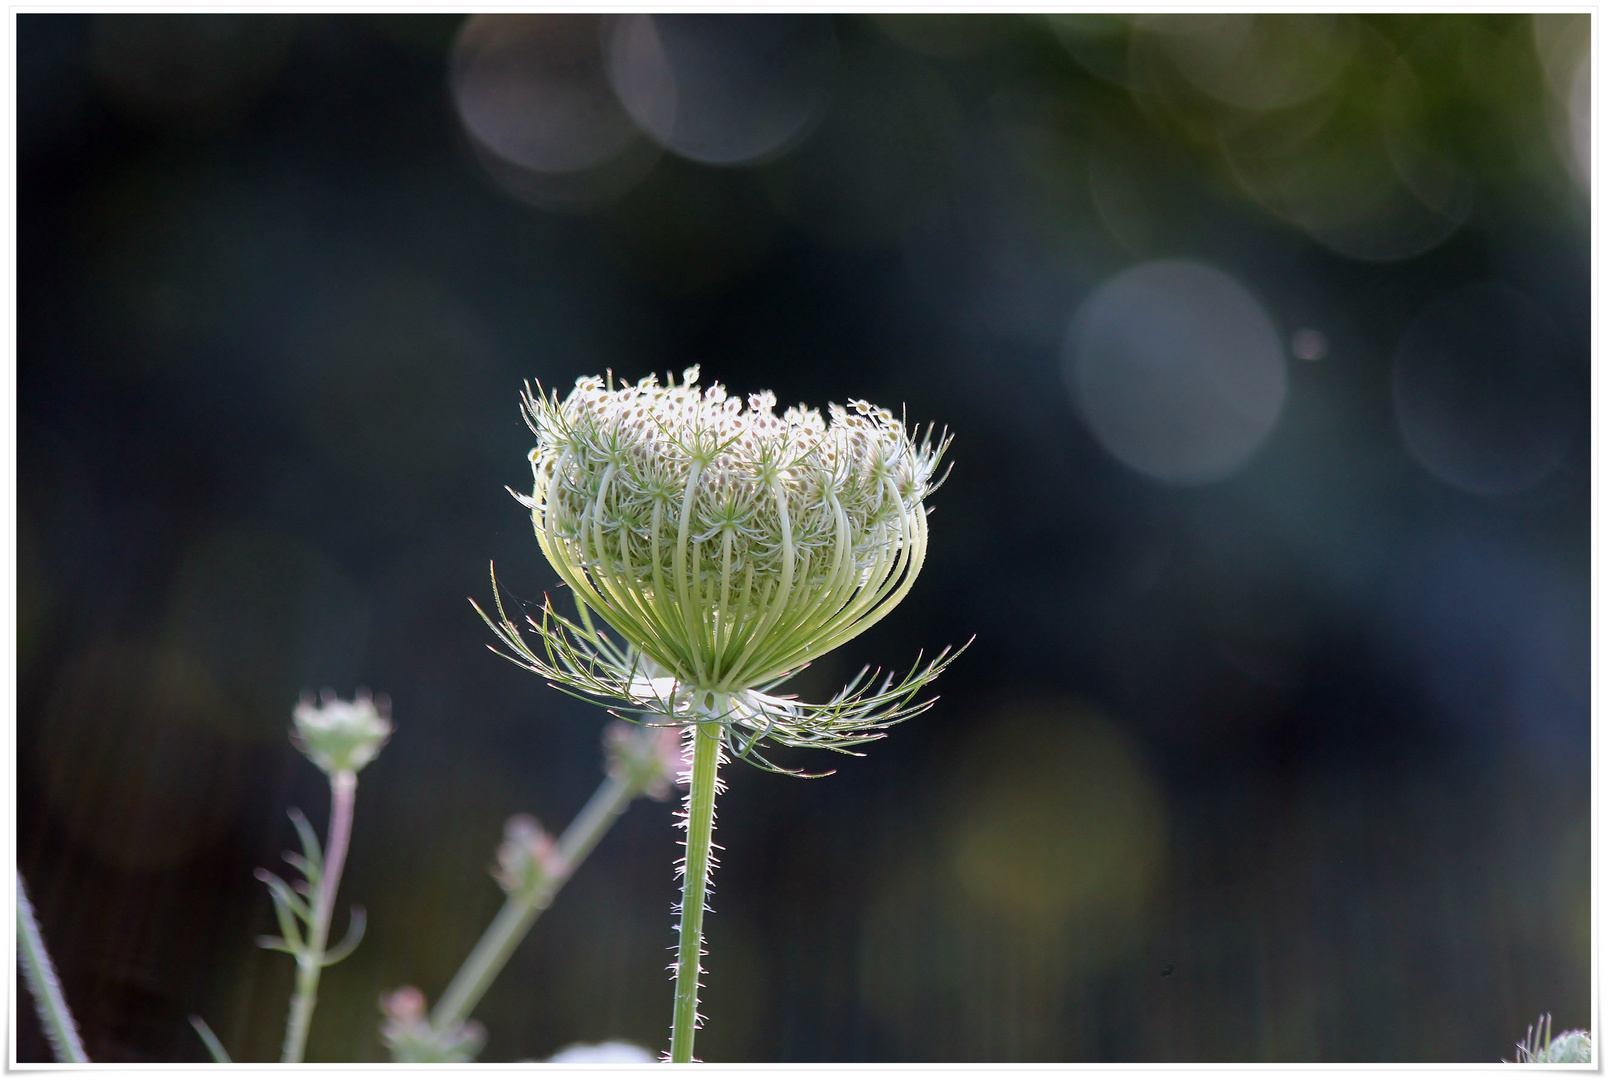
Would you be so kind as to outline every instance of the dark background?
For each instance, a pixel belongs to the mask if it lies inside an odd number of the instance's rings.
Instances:
[[[660,19],[688,127],[645,138],[609,92],[596,19],[485,23],[451,61],[463,17],[83,17],[18,15],[18,859],[94,1060],[203,1061],[186,1016],[203,1014],[239,1061],[277,1058],[293,964],[252,944],[274,921],[253,871],[293,843],[288,804],[323,822],[328,789],[284,737],[303,689],[370,687],[393,698],[396,737],[362,776],[344,900],[368,907],[368,940],[324,978],[309,1058],[380,1061],[378,994],[406,982],[436,998],[502,900],[488,870],[504,817],[524,810],[561,829],[597,784],[603,715],[496,658],[466,597],[488,598],[488,560],[513,596],[534,601],[556,583],[506,485],[529,486],[520,381],[561,388],[608,367],[628,379],[702,363],[705,381],[819,406],[859,396],[947,426],[956,436],[923,577],[897,612],[799,677],[799,691],[820,699],[862,663],[907,665],[918,650],[977,639],[939,684],[940,704],[858,758],[783,757],[837,775],[813,782],[727,769],[700,1057],[727,1060],[1498,1060],[1543,1010],[1558,1028],[1589,1024],[1588,252],[1586,16]],[[636,803],[545,915],[482,1005],[487,1061],[542,1057],[577,1039],[666,1043],[676,841],[667,804]],[[1181,257],[1213,269],[1126,278],[1141,303],[1116,310],[1116,344],[1086,345],[1072,318],[1106,280],[1143,263]],[[1224,456],[1203,476],[1165,441],[1193,416]],[[1115,384],[1080,405],[1071,374],[1099,360]],[[1158,326],[1170,370],[1146,381],[1143,335]],[[623,98],[660,84],[628,63],[614,71]],[[18,1059],[49,1055],[25,1008]],[[1206,275],[1240,306],[1183,294]]]

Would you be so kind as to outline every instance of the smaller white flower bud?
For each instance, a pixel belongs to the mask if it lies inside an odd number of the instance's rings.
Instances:
[[[332,690],[325,689],[316,705],[311,695],[305,695],[293,712],[292,741],[319,769],[332,776],[340,772],[358,772],[377,756],[392,733],[393,727],[389,719],[389,700],[382,695],[377,702],[361,688],[351,702],[340,700]]]
[[[553,837],[542,828],[535,818],[527,814],[516,814],[506,821],[503,841],[497,851],[498,863],[492,874],[510,896],[529,896],[566,873],[567,867]]]
[[[688,766],[684,760],[679,727],[654,727],[615,720],[605,728],[603,739],[606,772],[609,776],[627,781],[635,791],[657,801],[665,801],[669,796],[673,785]]]

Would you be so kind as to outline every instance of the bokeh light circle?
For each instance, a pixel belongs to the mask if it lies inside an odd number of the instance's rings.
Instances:
[[[634,121],[663,147],[693,160],[710,165],[741,165],[769,159],[797,141],[821,115],[831,95],[839,52],[831,18],[817,15],[627,15],[615,20],[607,37],[607,71],[614,90]]]
[[[1129,41],[1132,30],[1133,16],[1115,14],[1052,13],[1043,16],[1058,41],[1085,72],[1114,85],[1126,87],[1129,79],[1128,68]]]
[[[1569,145],[1573,153],[1573,162],[1577,176],[1583,189],[1589,190],[1591,169],[1591,60],[1589,54],[1580,60],[1573,74],[1568,102],[1569,118]]]
[[[471,135],[508,162],[539,172],[572,172],[596,167],[624,150],[636,136],[635,127],[614,96],[604,74],[598,43],[598,16],[579,15],[480,14],[468,19],[453,48],[451,83],[453,99],[462,122]]]
[[[657,146],[644,138],[618,101],[605,74],[602,46],[603,17],[591,15],[481,14],[467,19],[454,44],[450,84],[454,104],[475,155],[498,185],[521,200],[552,210],[586,209],[619,196],[643,178],[661,154]]]
[[[1567,99],[1572,91],[1576,72],[1581,61],[1589,61],[1591,38],[1591,17],[1584,13],[1537,13],[1530,16],[1534,52],[1543,76],[1551,92],[1560,99]]]
[[[1590,192],[1591,107],[1591,16],[1583,13],[1536,13],[1530,17],[1534,52],[1553,103],[1546,111],[1556,149],[1581,191]]]
[[[1197,484],[1225,478],[1246,463],[1278,421],[1288,388],[1281,340],[1263,306],[1232,277],[1210,266],[1188,260],[1165,260],[1138,265],[1104,284],[1084,301],[1073,319],[1066,339],[1065,373],[1077,406],[1094,437],[1107,451],[1133,469],[1166,483]]]
[[[1238,14],[1181,14],[1141,16],[1135,29],[1155,35],[1176,68],[1202,92],[1225,104],[1257,112],[1290,107],[1310,99],[1328,88],[1350,61],[1357,39],[1357,27],[1351,16],[1326,14]]]
[[[1589,192],[1592,185],[1592,22],[1590,14],[1535,13],[1529,16],[1537,60],[1552,100],[1547,112],[1547,119],[1558,154],[1581,191]]]
[[[1473,210],[1473,182],[1435,114],[1428,109],[1414,69],[1386,37],[1366,24],[1357,24],[1355,46],[1339,78],[1320,94],[1289,108],[1254,114],[1218,109],[1213,114],[1216,137],[1241,187],[1264,207],[1296,224],[1328,249],[1355,259],[1378,262],[1407,259],[1433,249],[1457,231]]]
[[[1480,284],[1456,290],[1436,298],[1418,315],[1399,344],[1393,375],[1393,399],[1402,436],[1412,456],[1432,474],[1464,491],[1493,496],[1514,494],[1539,484],[1564,461],[1577,425],[1576,383],[1565,364],[1563,338],[1546,314],[1516,290],[1493,284]]]
[[[1067,996],[1130,969],[1165,892],[1173,827],[1166,794],[1144,750],[1117,724],[1079,702],[1056,697],[1012,696],[986,713],[965,718],[969,737],[952,751],[950,772],[932,777],[945,793],[943,817],[916,817],[900,834],[899,849],[875,867],[860,922],[857,961],[860,1001],[889,1040],[890,1054],[909,1060],[1064,1060],[1068,1053],[1063,1033]]]
[[[1144,901],[1165,863],[1166,805],[1141,754],[1110,721],[1068,702],[1013,703],[992,714],[966,759],[967,791],[951,857],[951,867],[966,902],[1016,923],[1044,928],[1067,918],[1129,912]]]
[[[1455,152],[1443,125],[1429,106],[1422,84],[1408,56],[1398,57],[1382,86],[1380,105],[1384,148],[1399,180],[1425,206],[1453,226],[1465,219],[1473,206],[1474,180]]]
[[[1423,692],[1439,717],[1468,736],[1503,735],[1516,752],[1543,769],[1554,770],[1559,759],[1577,759],[1588,752],[1591,730],[1592,665],[1591,592],[1588,567],[1557,559],[1556,553],[1493,533],[1436,529],[1404,548],[1383,582],[1381,612],[1394,653],[1410,663]]]
[[[1329,346],[1328,339],[1321,331],[1311,328],[1303,328],[1291,336],[1290,353],[1297,359],[1316,362],[1328,355]]]

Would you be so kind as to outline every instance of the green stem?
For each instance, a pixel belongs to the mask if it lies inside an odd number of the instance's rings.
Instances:
[[[639,792],[627,778],[611,776],[605,779],[559,840],[558,848],[563,866],[562,872],[546,881],[543,887],[523,896],[511,895],[456,975],[431,1014],[431,1028],[439,1036],[468,1018],[540,914],[550,905],[555,895]]]
[[[215,1034],[200,1016],[192,1014],[190,1020],[192,1026],[210,1053],[215,1063],[226,1064],[232,1064],[232,1059]]]
[[[699,1020],[697,1009],[703,939],[702,928],[707,896],[722,727],[717,723],[700,723],[695,730],[691,782],[687,798],[686,851],[676,972],[671,1051],[671,1062],[692,1062],[694,1037]]]
[[[57,1060],[66,1063],[85,1063],[89,1062],[26,893],[23,880],[19,872],[17,880],[17,919],[19,958],[27,985],[34,999],[39,1019]]]
[[[283,1063],[300,1063],[303,1058],[327,944],[334,903],[349,844],[355,800],[356,774],[350,770],[340,770],[330,775],[332,799],[330,823],[323,865],[317,886],[306,948],[297,955],[297,974],[281,1059]]]

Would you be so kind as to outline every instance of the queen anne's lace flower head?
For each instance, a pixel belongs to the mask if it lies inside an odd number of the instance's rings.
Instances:
[[[632,385],[581,377],[567,398],[526,391],[523,411],[538,440],[530,455],[535,483],[527,504],[542,551],[575,595],[582,618],[577,625],[544,610],[545,660],[527,651],[507,617],[494,627],[520,660],[556,682],[679,718],[712,715],[751,732],[744,754],[761,734],[794,744],[845,746],[910,713],[912,695],[948,662],[945,655],[895,689],[886,681],[875,692],[858,681],[827,706],[805,706],[762,690],[870,627],[905,597],[921,569],[927,545],[926,507],[948,438],[914,437],[892,413],[863,401],[828,408],[828,418],[802,405],[776,415],[773,393],[732,398],[719,383],[700,390],[695,366],[678,383],[650,377]],[[624,649],[594,630],[588,611],[595,612],[625,641]]]
[[[360,689],[351,702],[338,699],[333,690],[325,689],[317,702],[306,694],[293,710],[292,741],[319,769],[332,776],[339,772],[358,773],[380,752],[393,731],[389,717],[390,701],[383,694],[377,702],[366,690]]]

